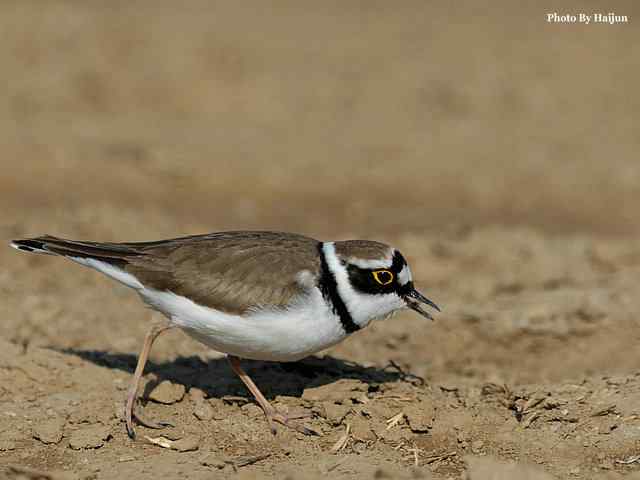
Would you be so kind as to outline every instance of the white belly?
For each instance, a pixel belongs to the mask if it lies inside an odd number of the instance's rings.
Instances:
[[[318,288],[313,288],[307,296],[299,298],[286,308],[263,308],[242,316],[229,314],[197,304],[186,298],[170,292],[162,292],[146,288],[138,291],[144,301],[167,316],[174,325],[180,327],[196,339],[218,351],[247,359],[281,361],[295,361],[336,344],[346,337],[339,318],[330,310]]]

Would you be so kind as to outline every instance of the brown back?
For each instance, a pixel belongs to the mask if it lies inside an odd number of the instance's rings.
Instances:
[[[273,232],[223,232],[156,242],[122,244],[143,254],[130,257],[124,269],[138,278],[144,286],[163,291],[167,290],[189,298],[197,303],[230,313],[243,313],[249,309],[266,305],[283,306],[289,303],[292,297],[303,292],[303,288],[298,282],[297,276],[300,271],[307,270],[315,277],[319,276],[320,264],[318,253],[319,241],[296,234]]]

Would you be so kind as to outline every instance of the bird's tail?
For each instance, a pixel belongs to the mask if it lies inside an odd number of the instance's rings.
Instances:
[[[132,247],[121,244],[92,242],[69,240],[47,235],[43,236],[25,239],[13,240],[10,244],[12,247],[24,252],[43,254],[58,255],[75,258],[91,258],[117,265],[118,264],[126,261],[129,257],[141,255],[143,253]]]
[[[13,240],[10,244],[10,246],[21,251],[32,253],[55,255],[57,254],[45,248],[45,242],[43,239],[46,237],[40,237],[38,238],[27,239]]]
[[[136,277],[127,272],[127,265],[131,259],[145,254],[133,245],[79,241],[63,239],[46,235],[39,237],[11,241],[10,246],[24,252],[62,256],[82,265],[92,268],[132,288],[139,289],[144,288]]]

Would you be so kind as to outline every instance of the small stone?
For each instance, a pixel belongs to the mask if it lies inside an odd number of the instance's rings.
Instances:
[[[8,451],[15,450],[16,447],[15,442],[8,440],[2,440],[4,441],[0,441],[0,451]]]
[[[410,428],[413,433],[423,433],[429,431],[432,427],[435,416],[435,409],[430,401],[422,401],[418,404],[410,405],[404,408],[404,412]]]
[[[227,465],[227,461],[223,458],[216,454],[212,452],[203,456],[199,461],[201,465],[213,468],[222,469]]]
[[[195,451],[199,449],[200,439],[198,436],[187,436],[183,438],[171,443],[171,449],[181,452]]]
[[[102,425],[95,425],[83,428],[82,428],[72,433],[69,443],[69,447],[75,450],[86,449],[96,449],[102,447],[106,441],[110,439],[111,435],[108,428]]]
[[[196,388],[191,388],[189,391],[189,397],[194,404],[194,416],[200,420],[207,421],[212,419],[214,414],[213,409],[209,403],[205,400],[205,396],[204,392],[200,389]]]
[[[327,421],[334,426],[340,425],[346,416],[350,411],[351,407],[347,405],[342,405],[336,404],[332,402],[323,402],[322,405]]]
[[[470,440],[469,434],[463,431],[459,431],[457,434],[457,442],[464,446],[468,444]]]
[[[483,447],[484,447],[484,442],[481,440],[476,440],[472,442],[471,447],[472,452],[477,454],[481,452]]]
[[[61,441],[63,434],[64,420],[57,418],[55,419],[47,420],[35,427],[33,431],[33,437],[45,444],[56,444]]]
[[[315,401],[325,401],[337,403],[342,403],[348,400],[361,397],[363,392],[368,392],[368,386],[362,381],[355,379],[342,379],[335,382],[315,387],[310,387],[305,389],[302,395],[302,400]]]
[[[205,399],[205,395],[204,391],[199,388],[193,387],[191,389],[190,387],[188,394],[189,394],[189,398],[195,403],[206,400]]]
[[[196,404],[194,409],[194,413],[195,417],[202,421],[207,421],[212,420],[214,413],[212,408],[207,402],[203,401]]]
[[[184,386],[180,384],[176,384],[167,380],[164,380],[157,385],[151,392],[149,395],[149,399],[155,402],[168,405],[181,401],[185,395],[186,391]]]
[[[237,395],[222,395],[221,400],[227,405],[232,405],[241,406],[246,404],[250,402],[250,398]]]
[[[175,427],[170,427],[168,428],[162,429],[162,437],[172,441],[176,441],[181,439],[184,438],[184,433],[179,430],[174,428]]]
[[[375,433],[372,429],[369,421],[361,416],[357,416],[352,419],[350,423],[351,425],[351,432],[354,438],[366,442],[371,442],[376,441],[377,437]]]
[[[244,405],[241,407],[241,411],[246,415],[250,417],[255,418],[262,416],[264,413],[262,409],[257,405],[252,403],[251,403]]]
[[[214,397],[208,399],[207,402],[212,409],[213,415],[213,420],[222,420],[228,418],[230,409],[234,408],[226,404],[223,400],[219,398]]]

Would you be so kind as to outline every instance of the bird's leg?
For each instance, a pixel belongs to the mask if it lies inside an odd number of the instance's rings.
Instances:
[[[240,361],[238,357],[228,355],[227,358],[233,370],[239,377],[248,389],[253,395],[264,412],[270,427],[271,433],[276,434],[275,422],[279,423],[306,435],[318,435],[318,433],[311,429],[300,425],[296,425],[290,422],[293,418],[301,418],[301,416],[288,416],[276,410],[268,401],[260,391],[256,385],[240,365]]]
[[[125,417],[127,432],[130,438],[135,439],[135,431],[133,425],[133,417],[141,424],[150,428],[162,428],[170,425],[167,423],[157,423],[146,420],[138,414],[134,413],[134,406],[137,398],[140,381],[153,343],[160,334],[173,327],[165,323],[161,324],[156,323],[150,327],[146,334],[142,349],[139,356],[137,364],[127,396],[125,406]]]

